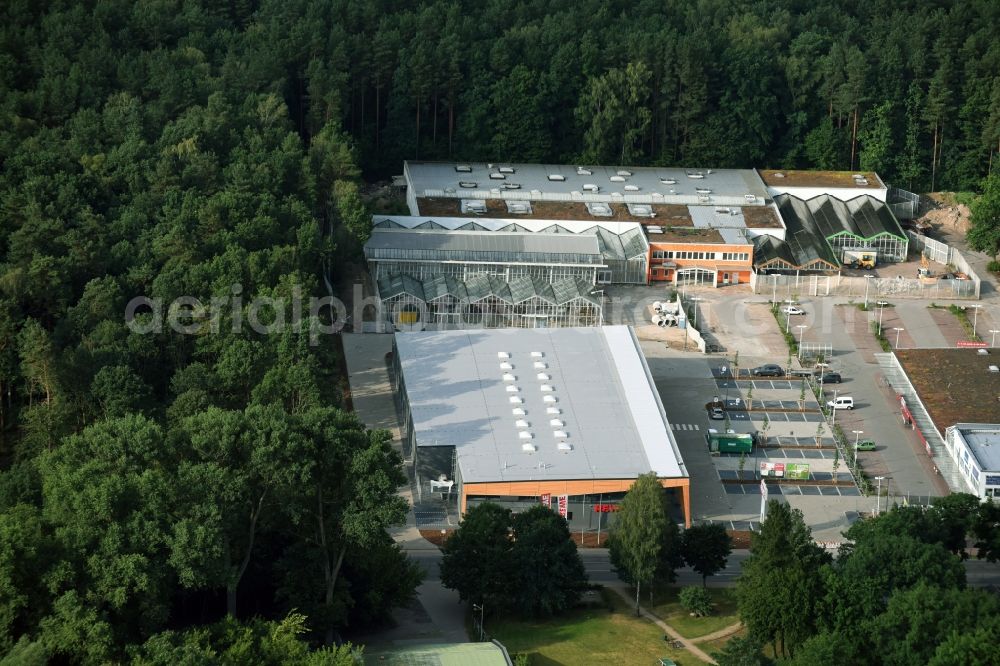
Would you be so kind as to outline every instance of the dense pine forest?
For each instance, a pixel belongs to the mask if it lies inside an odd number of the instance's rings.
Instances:
[[[362,182],[400,172],[402,159],[475,159],[684,165],[876,168],[887,180],[912,190],[975,189],[1000,151],[1000,5],[992,0],[938,1],[729,0],[675,1],[568,0],[429,2],[358,0],[5,0],[0,7],[0,655],[13,650],[16,663],[176,663],[206,655],[253,649],[260,663],[336,663],[344,654],[312,649],[379,622],[412,596],[420,576],[384,532],[406,514],[394,491],[406,478],[385,434],[366,431],[344,405],[334,343],[309,335],[318,322],[307,307],[302,320],[269,334],[241,324],[255,317],[274,322],[295,294],[324,295],[323,266],[336,269],[354,256],[367,228]],[[181,296],[221,303],[212,312],[164,310]],[[126,325],[126,305],[145,296],[132,324]],[[247,311],[253,298],[272,298],[264,313]]]

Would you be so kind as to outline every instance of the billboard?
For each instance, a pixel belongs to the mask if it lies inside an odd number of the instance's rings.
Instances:
[[[796,480],[808,480],[810,473],[810,465],[803,463],[788,463],[786,466],[785,478]]]
[[[760,462],[760,473],[761,477],[784,477],[786,465],[782,463]]]

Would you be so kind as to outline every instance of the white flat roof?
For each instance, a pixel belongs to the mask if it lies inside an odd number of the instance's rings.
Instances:
[[[536,201],[586,201],[710,205],[763,205],[768,196],[767,190],[759,174],[754,169],[686,169],[682,168],[583,166],[536,164],[503,164],[406,161],[404,168],[408,186],[415,197],[445,197],[465,199],[503,198]]]
[[[687,472],[634,333],[626,326],[538,329],[501,329],[396,333],[396,347],[418,447],[453,446],[464,482],[594,479],[628,479],[654,470],[659,477],[688,477]],[[558,450],[561,441],[573,447],[569,452]],[[524,452],[525,443],[535,445],[535,452]],[[519,427],[518,421],[527,421],[528,427]],[[501,362],[514,367],[502,370]]]
[[[1000,424],[971,424],[961,423],[956,425],[976,459],[982,471],[987,472],[1000,472]]]

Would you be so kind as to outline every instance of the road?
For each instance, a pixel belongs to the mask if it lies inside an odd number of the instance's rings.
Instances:
[[[579,552],[590,581],[594,583],[607,583],[619,580],[617,574],[612,570],[607,549],[581,549]],[[965,562],[967,581],[970,587],[1000,587],[1000,565],[979,560],[970,559]],[[734,586],[740,573],[743,561],[750,555],[748,550],[735,550],[729,557],[726,569],[708,579],[709,586]],[[410,557],[421,566],[427,576],[427,582],[440,580],[438,565],[442,554],[436,549],[422,549],[409,552]],[[701,576],[685,566],[677,571],[677,585],[686,586],[701,583]]]

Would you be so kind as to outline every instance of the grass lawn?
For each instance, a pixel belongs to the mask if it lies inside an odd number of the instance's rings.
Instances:
[[[575,610],[558,617],[536,621],[487,619],[487,632],[502,643],[512,655],[523,653],[530,654],[530,666],[552,666],[556,665],[577,666],[581,664],[630,664],[656,666],[660,657],[669,657],[680,665],[699,664],[699,660],[686,651],[670,649],[663,640],[663,633],[653,624],[642,618],[637,618],[614,591],[602,590],[602,597],[614,605],[615,611],[610,613],[605,607]]]
[[[744,628],[733,634],[724,638],[697,643],[698,647],[710,655],[717,652],[721,651],[730,640],[738,636],[742,636],[746,634],[746,629]]]
[[[714,610],[711,616],[700,618],[691,616],[683,609],[678,601],[679,587],[671,587],[658,592],[654,595],[653,604],[647,607],[686,638],[695,638],[718,631],[739,621],[735,592],[734,588],[707,588],[714,603]],[[648,600],[643,600],[644,606],[648,604]]]

